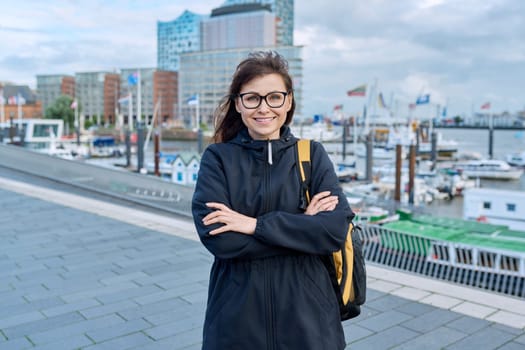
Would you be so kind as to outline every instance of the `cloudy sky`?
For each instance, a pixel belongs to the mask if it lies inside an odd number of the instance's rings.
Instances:
[[[327,0],[323,1],[295,0],[295,45],[303,45],[304,73],[304,115],[332,114],[334,106],[342,103],[344,114],[360,114],[367,98],[346,96],[347,91],[362,84],[374,85],[397,114],[406,113],[408,104],[414,102],[419,94],[431,94],[431,104],[415,111],[436,114],[437,106],[447,105],[448,115],[462,114],[468,116],[486,102],[491,102],[491,111],[497,113],[508,111],[512,113],[525,109],[525,0],[366,0]],[[156,63],[156,22],[173,20],[186,9],[206,15],[224,0],[47,0],[23,0],[16,3],[0,0],[0,80],[29,85],[34,88],[36,84],[36,74],[72,74],[84,71],[109,70],[132,67],[154,67]],[[374,102],[370,108],[378,108]]]

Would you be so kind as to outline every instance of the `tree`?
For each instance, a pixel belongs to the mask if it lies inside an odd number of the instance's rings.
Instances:
[[[71,106],[74,99],[70,96],[66,95],[61,95],[46,109],[44,114],[46,119],[61,119],[64,121],[64,125],[69,127],[69,130],[74,130],[75,116],[75,110]]]

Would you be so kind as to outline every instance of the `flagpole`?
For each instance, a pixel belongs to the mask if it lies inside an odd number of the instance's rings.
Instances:
[[[22,114],[21,101],[21,97],[19,92],[17,95],[17,109],[19,125],[20,129],[22,126],[21,122],[22,120]]]
[[[196,97],[197,97],[196,110],[196,116],[197,130],[200,130],[200,107],[199,94],[197,94]]]
[[[141,76],[140,69],[138,69],[137,72],[137,78],[138,76],[137,83],[137,120],[138,122],[142,122],[142,118],[141,113],[142,113],[141,108]]]
[[[75,123],[77,138],[77,146],[81,145],[80,144],[80,130],[79,115],[78,110],[79,104],[78,106],[78,102],[75,98],[74,102],[75,104]]]
[[[4,123],[5,121],[5,104],[4,97],[3,88],[4,87],[0,88],[0,123]]]
[[[132,92],[130,88],[129,95],[128,114],[128,126],[130,131],[133,131],[133,127],[132,106]]]

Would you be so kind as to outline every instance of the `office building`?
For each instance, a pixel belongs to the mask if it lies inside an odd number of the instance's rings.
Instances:
[[[155,71],[153,75],[153,96],[154,104],[158,109],[157,114],[159,118],[156,122],[165,123],[170,123],[175,120],[178,109],[178,73],[171,71]]]
[[[191,127],[196,127],[196,106],[199,106],[199,118],[203,124],[212,125],[213,113],[218,104],[227,93],[232,76],[237,65],[253,51],[260,50],[276,50],[287,59],[289,64],[289,70],[294,82],[294,91],[296,103],[296,114],[301,114],[302,102],[302,47],[296,46],[279,46],[277,47],[244,48],[210,51],[204,51],[182,54],[180,63],[179,80],[179,90],[180,110],[179,114],[186,126]],[[192,96],[198,96],[198,105],[186,103]]]
[[[103,90],[104,89],[103,97],[104,103],[104,108],[103,117],[104,123],[114,124],[116,122],[118,114],[118,102],[120,87],[120,75],[115,73],[105,74]]]
[[[115,118],[115,113],[117,101],[115,97],[119,89],[118,75],[114,73],[101,71],[102,72],[85,72],[75,73],[75,90],[80,112],[84,119],[93,124],[101,125],[114,122]]]
[[[131,105],[128,101],[120,104],[120,112],[124,117],[125,125],[130,121],[130,110],[131,112],[131,120],[133,120],[133,124],[136,122],[147,122],[149,123],[153,116],[154,109],[153,92],[153,76],[156,69],[154,68],[126,68],[120,70],[120,96],[125,97],[131,95]]]
[[[202,37],[202,51],[253,47],[267,47],[276,45],[276,17],[271,11],[270,6],[253,3],[251,4],[245,4],[235,5],[217,8],[212,11],[210,18],[203,20],[201,25]]]
[[[75,95],[75,79],[73,76],[65,75],[36,75],[37,83],[37,88],[38,100],[41,101],[42,113],[45,114],[45,110],[52,104],[54,103],[57,98],[63,95],[74,97]]]
[[[12,120],[34,118],[42,118],[43,115],[41,103],[37,99],[36,94],[26,85],[18,85],[8,84],[4,85],[0,84],[0,124],[8,123]]]
[[[243,4],[251,4],[256,3],[270,6],[272,12],[275,14],[277,23],[277,35],[276,37],[277,45],[282,46],[289,46],[293,45],[294,15],[294,0],[226,0],[222,7]]]
[[[200,25],[202,20],[208,16],[196,14],[186,10],[179,17],[172,21],[167,22],[157,21],[157,66],[159,70],[175,71],[179,71],[179,55],[183,53],[198,51],[201,49],[200,36]]]

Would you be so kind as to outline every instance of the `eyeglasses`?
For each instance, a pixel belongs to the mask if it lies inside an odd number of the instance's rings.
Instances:
[[[238,95],[244,107],[248,109],[254,109],[258,108],[261,104],[263,99],[264,99],[267,105],[272,108],[278,108],[284,105],[284,103],[289,92],[273,91],[275,92],[271,92],[264,96],[262,96],[256,93],[251,92],[239,94]]]

